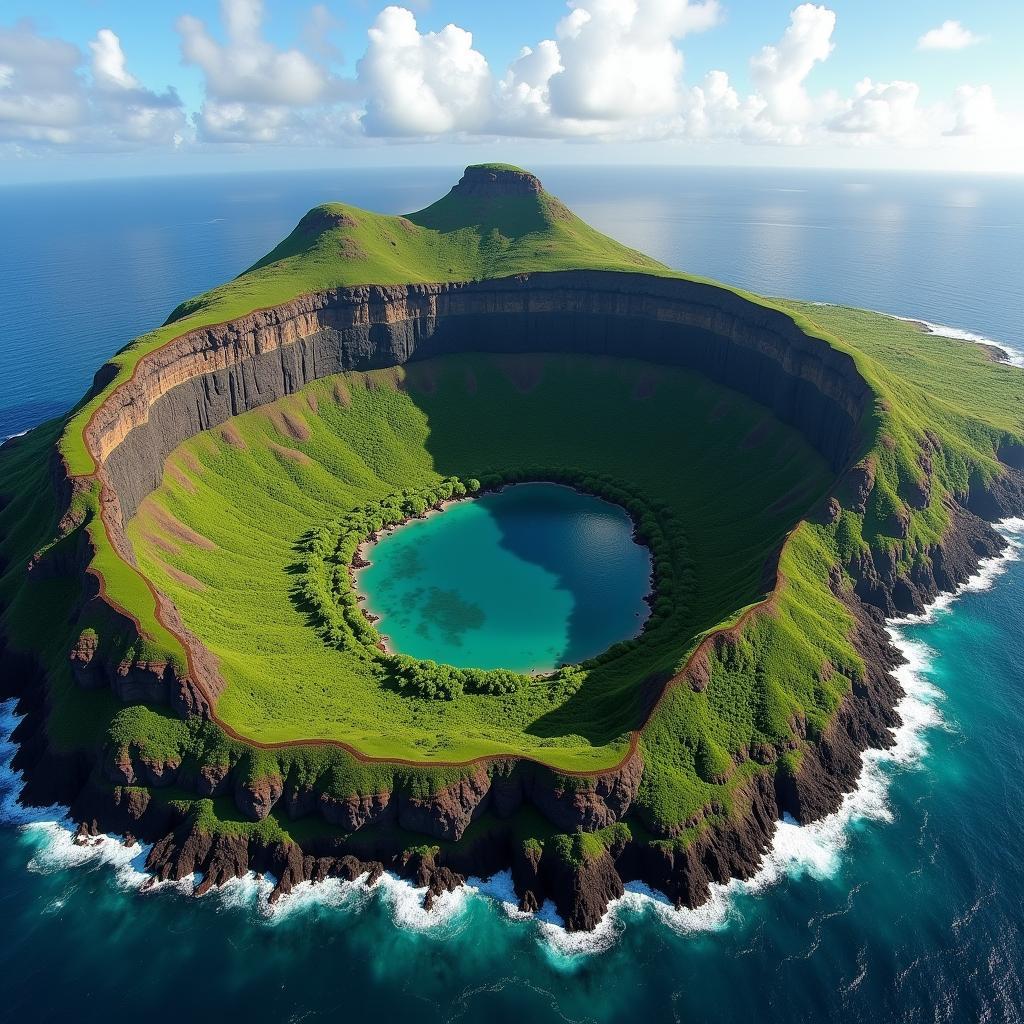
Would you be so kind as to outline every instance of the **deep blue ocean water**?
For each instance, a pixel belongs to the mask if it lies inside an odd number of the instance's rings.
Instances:
[[[633,541],[633,523],[623,508],[570,488],[549,483],[526,483],[449,505],[444,513],[417,520],[388,533],[363,552],[371,564],[356,573],[359,589],[366,597],[365,609],[381,618],[376,624],[394,652],[467,668],[505,668],[523,672],[548,671],[563,664],[581,662],[638,633],[650,611],[643,598],[650,592],[651,558],[647,549]]]
[[[838,815],[807,829],[781,824],[774,853],[757,882],[720,891],[706,909],[678,914],[644,893],[630,892],[594,937],[567,937],[549,918],[522,920],[502,901],[510,889],[505,877],[444,898],[439,912],[426,916],[408,886],[388,879],[371,892],[340,884],[307,889],[271,914],[264,885],[253,878],[196,901],[178,887],[140,894],[143,853],[107,841],[88,851],[73,847],[55,812],[26,814],[12,804],[18,780],[0,771],[0,1019],[104,1021],[126,1012],[145,1020],[324,1021],[371,1014],[377,1019],[525,1021],[1016,1021],[1024,1019],[1024,647],[1024,561],[1006,561],[931,620],[899,627],[907,651],[905,721],[894,752],[868,756],[861,786]],[[1020,180],[796,172],[561,170],[544,172],[545,183],[595,225],[676,265],[764,292],[861,305],[948,325],[1024,349],[1024,290],[1020,286],[1024,196]],[[451,173],[420,170],[197,179],[0,189],[5,244],[0,251],[0,436],[29,427],[75,400],[103,357],[163,318],[178,300],[244,269],[283,235],[307,207],[331,197],[398,213],[423,205],[451,184]],[[7,704],[0,725],[7,736],[14,720]]]

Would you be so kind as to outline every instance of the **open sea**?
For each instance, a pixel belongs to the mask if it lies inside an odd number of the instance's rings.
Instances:
[[[356,883],[305,887],[271,911],[267,882],[249,878],[195,900],[183,884],[140,893],[145,850],[107,841],[86,850],[74,846],[59,809],[26,812],[16,804],[18,781],[9,768],[14,708],[0,704],[0,1020],[106,1022],[120,1014],[151,1022],[224,1020],[316,1022],[359,1016],[384,1021],[714,1021],[999,1022],[1024,1020],[1024,565],[1024,520],[1003,524],[1014,545],[954,600],[935,607],[925,619],[892,625],[909,661],[900,671],[907,694],[895,748],[867,755],[860,787],[834,816],[807,828],[780,823],[773,852],[757,880],[718,889],[707,907],[677,913],[648,891],[631,890],[591,936],[567,935],[550,911],[526,919],[513,910],[510,880],[502,875],[447,896],[427,915],[415,889],[387,877],[371,891]],[[994,340],[1020,359],[1024,348],[1024,180],[770,170],[541,169],[544,184],[595,226],[673,265],[764,293],[862,306],[929,321],[937,331]],[[333,198],[397,214],[421,207],[445,191],[459,175],[455,168],[209,177],[0,188],[0,438],[26,429],[75,402],[106,355],[162,320],[178,301],[240,272],[284,236],[309,206]]]

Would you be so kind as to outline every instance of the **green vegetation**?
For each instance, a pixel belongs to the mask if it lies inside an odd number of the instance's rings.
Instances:
[[[397,369],[339,375],[189,440],[168,458],[164,479],[127,528],[139,565],[118,558],[99,518],[99,486],[82,435],[87,418],[144,354],[186,331],[322,289],[349,284],[461,280],[572,267],[675,273],[597,233],[546,194],[483,200],[452,194],[409,218],[386,217],[334,203],[313,210],[281,245],[237,280],[178,307],[167,324],[117,354],[111,381],[64,420],[44,425],[0,452],[0,617],[11,652],[32,654],[50,683],[47,729],[56,748],[234,768],[244,780],[273,776],[307,781],[329,796],[378,793],[402,785],[431,793],[469,771],[437,764],[491,754],[526,755],[556,769],[593,771],[617,764],[655,699],[707,633],[732,624],[770,593],[775,554],[782,548],[779,583],[769,605],[706,659],[706,686],[670,686],[638,738],[645,766],[632,834],[650,826],[688,843],[702,822],[733,812],[744,783],[759,771],[798,771],[795,731],[819,736],[864,667],[849,640],[851,618],[831,588],[864,552],[886,552],[901,570],[915,566],[948,527],[948,501],[1000,472],[997,451],[1024,438],[1024,374],[990,361],[981,350],[866,311],[745,297],[784,310],[810,336],[851,355],[876,399],[863,425],[865,474],[873,480],[863,513],[841,492],[843,510],[834,522],[803,521],[835,483],[818,456],[763,408],[692,373],[634,362],[560,356],[444,358]],[[545,678],[464,670],[382,655],[346,581],[357,540],[397,513],[413,516],[449,491],[519,479],[565,479],[629,508],[655,555],[656,601],[649,629],[598,658]],[[148,580],[173,600],[185,623],[216,656],[227,685],[216,712],[241,735],[264,741],[336,739],[372,757],[413,759],[422,768],[363,762],[339,747],[306,745],[264,751],[230,738],[218,726],[80,688],[72,680],[68,650],[97,642],[109,660],[185,661],[183,648],[159,621]],[[112,613],[78,622],[83,531],[110,599],[141,623],[141,639]],[[621,832],[561,837],[522,814],[523,843],[550,843],[571,864],[623,839]],[[202,801],[165,790],[209,829],[251,829],[223,799]],[[49,463],[56,446],[80,480],[68,512],[54,493]],[[274,815],[258,828],[286,830]]]
[[[61,448],[73,474],[93,473],[93,460],[83,444],[82,432],[93,411],[115,386],[129,378],[140,357],[192,329],[228,321],[257,309],[284,303],[300,295],[341,286],[473,280],[536,271],[590,268],[670,273],[663,265],[605,236],[578,218],[553,196],[543,193],[538,197],[467,198],[449,194],[422,211],[403,217],[378,214],[340,203],[327,203],[310,211],[291,234],[270,253],[236,279],[177,306],[164,326],[137,339],[110,360],[117,373],[101,392],[91,396],[79,406],[61,438]]]
[[[461,668],[386,653],[381,636],[361,609],[351,574],[363,543],[385,530],[441,507],[444,502],[473,495],[481,489],[480,480],[449,477],[425,488],[409,488],[349,511],[338,521],[311,529],[301,542],[302,581],[296,591],[326,643],[381,663],[376,667],[401,691],[430,699],[452,700],[466,692],[499,695],[514,694],[531,682],[531,676],[500,669]],[[632,493],[613,482],[576,469],[531,469],[490,473],[485,480],[489,490],[528,479],[563,484],[619,504],[631,514],[637,539],[648,547],[653,557],[652,575],[655,588],[646,630],[660,626],[674,608],[670,541],[662,525],[675,517],[669,508],[651,508],[640,494]],[[584,665],[564,665],[558,672],[549,674],[557,683],[556,690],[563,699],[576,693],[587,671],[632,648],[630,644],[620,644]]]
[[[455,761],[492,753],[523,753],[569,769],[616,764],[658,685],[677,671],[704,632],[766,594],[765,567],[790,527],[826,489],[830,474],[806,444],[753,403],[686,371],[659,369],[655,384],[649,365],[625,361],[603,364],[582,357],[464,357],[326,379],[279,403],[232,419],[230,437],[216,429],[188,441],[170,458],[164,484],[145,501],[128,529],[142,572],[174,600],[187,626],[213,651],[229,684],[218,705],[219,716],[242,734],[265,740],[338,738],[373,756]],[[361,531],[398,516],[454,485],[451,476],[493,484],[503,480],[569,478],[630,508],[655,556],[658,599],[650,626],[639,639],[618,644],[592,663],[554,678],[527,678],[494,694],[449,671],[432,694],[424,670],[380,658],[352,597],[338,620],[313,611],[334,603],[334,589],[352,556]],[[320,556],[295,551],[312,526]],[[571,428],[561,414],[566,403],[574,410]],[[718,424],[713,437],[701,426],[711,418]],[[665,451],[671,452],[673,472],[665,472]],[[324,628],[339,632],[324,644]]]

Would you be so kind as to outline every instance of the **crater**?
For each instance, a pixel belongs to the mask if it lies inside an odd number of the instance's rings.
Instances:
[[[547,759],[555,752],[616,763],[624,734],[641,726],[666,682],[682,670],[704,634],[736,611],[764,599],[772,585],[779,547],[795,522],[822,496],[834,478],[828,465],[799,432],[766,411],[764,406],[691,370],[624,358],[556,353],[440,355],[409,366],[430,388],[366,386],[394,370],[341,373],[232,420],[248,447],[220,445],[189,493],[167,475],[145,506],[174,506],[179,552],[154,544],[146,515],[131,519],[126,529],[142,570],[173,601],[187,627],[217,659],[225,682],[217,714],[241,735],[265,735],[270,721],[275,740],[300,741],[313,736],[352,741],[368,756],[422,757],[424,736],[445,736],[447,758],[466,759],[501,748]],[[408,686],[411,659],[460,668],[519,672],[528,682],[463,679],[463,686]],[[279,419],[301,400],[307,436],[288,449],[289,472],[267,477],[268,460],[281,458],[281,446],[256,425]],[[479,496],[436,512],[458,479]],[[201,432],[170,453],[175,464],[205,442]],[[188,544],[186,537],[216,536],[217,548]],[[218,584],[197,592],[182,575]],[[728,395],[728,415],[714,418]]]
[[[546,672],[595,657],[615,643],[638,636],[649,613],[652,562],[650,552],[633,538],[634,525],[625,509],[593,496],[556,483],[534,482],[511,486],[470,500],[458,501],[387,533],[363,551],[370,563],[356,572],[358,590],[366,597],[365,610],[377,618],[377,628],[389,637],[388,648],[398,653],[467,668],[505,668],[520,672]]]

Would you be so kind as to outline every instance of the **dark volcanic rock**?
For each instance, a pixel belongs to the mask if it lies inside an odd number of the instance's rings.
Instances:
[[[556,825],[566,831],[601,829],[625,817],[637,793],[643,771],[642,757],[637,746],[619,768],[596,776],[577,778],[540,770],[534,773],[527,787],[530,800]]]
[[[505,353],[545,351],[625,356],[696,369],[766,404],[781,420],[795,425],[837,470],[844,469],[859,443],[858,425],[872,394],[849,357],[804,335],[787,316],[713,286],[635,273],[584,271],[561,271],[466,283],[352,287],[314,294],[219,325],[188,332],[144,359],[132,381],[118,389],[116,400],[102,406],[89,429],[89,443],[100,456],[117,505],[106,521],[128,519],[160,480],[165,457],[183,440],[237,415],[298,390],[313,379],[343,371],[379,368],[429,356],[472,350]]]
[[[426,797],[400,795],[397,819],[401,827],[440,839],[460,839],[473,818],[485,808],[491,785],[486,765],[478,765],[469,776]]]
[[[909,573],[901,575],[889,552],[861,552],[848,568],[855,581],[855,591],[860,600],[881,610],[887,616],[918,614],[941,593],[952,591],[965,582],[976,572],[980,560],[998,555],[1006,546],[1006,541],[993,527],[973,512],[951,503],[948,507],[950,525],[941,543],[927,550],[924,558],[917,559]],[[1021,475],[1015,471],[1007,470],[1008,480]],[[1019,494],[1024,509],[1024,488]]]
[[[520,908],[527,911],[536,911],[543,904],[545,888],[541,878],[540,868],[543,851],[538,843],[520,843],[514,845],[512,854],[511,869],[514,888],[520,899]]]
[[[320,810],[325,820],[347,831],[355,831],[370,823],[390,823],[396,819],[395,807],[392,803],[392,794],[388,792],[339,798],[326,793],[322,794],[319,799]]]
[[[918,611],[941,591],[956,588],[1005,543],[986,521],[1024,512],[1024,447],[1006,444],[1000,478],[971,480],[968,493],[948,502],[950,525],[941,544],[921,553],[905,574],[886,550],[859,555],[848,567],[856,593],[844,596],[857,623],[852,640],[866,663],[824,736],[802,744],[799,768],[773,772],[780,751],[764,744],[746,753],[759,767],[726,820],[720,814],[688,845],[673,834],[656,843],[629,842],[577,857],[522,841],[499,826],[466,842],[466,829],[485,809],[507,818],[527,799],[564,833],[603,828],[631,815],[644,769],[638,749],[616,770],[576,779],[510,758],[477,767],[455,783],[427,796],[400,782],[395,791],[337,798],[307,778],[256,777],[234,764],[196,766],[127,749],[62,756],[48,748],[44,680],[38,666],[0,645],[3,687],[22,698],[15,766],[26,774],[25,802],[70,804],[83,841],[109,829],[155,841],[147,864],[158,879],[201,874],[200,892],[252,869],[275,873],[278,898],[300,882],[398,871],[428,889],[427,904],[471,874],[488,875],[510,863],[522,907],[534,910],[550,897],[570,928],[593,928],[623,889],[623,879],[643,879],[680,904],[695,906],[708,899],[709,885],[756,872],[783,811],[805,823],[835,810],[859,777],[863,749],[889,745],[901,688],[890,673],[897,661],[882,616]],[[122,526],[161,479],[165,458],[183,440],[332,373],[400,365],[412,359],[465,351],[504,353],[548,351],[623,356],[696,370],[764,404],[781,420],[796,427],[843,478],[820,517],[834,523],[845,507],[868,510],[877,469],[870,457],[851,466],[864,449],[859,427],[875,399],[849,355],[807,337],[783,314],[713,286],[640,274],[570,270],[481,281],[335,289],[185,334],[139,361],[135,374],[98,408],[86,432],[90,450],[99,458],[103,521],[118,552],[133,561]],[[172,603],[154,593],[162,621],[181,638],[189,654],[188,671],[134,657],[136,624],[106,604],[93,575],[88,577],[82,622],[106,614],[111,634],[125,641],[108,651],[83,630],[68,655],[75,677],[83,686],[108,685],[122,700],[162,703],[181,716],[208,716],[222,685],[214,659],[186,629]],[[291,842],[265,845],[242,836],[205,834],[145,789],[175,783],[205,796],[231,792],[242,814],[258,822],[281,800],[292,818],[317,812],[345,833],[365,829],[358,849],[341,836],[316,840],[305,850]],[[470,167],[456,189],[469,197],[536,196],[541,183],[525,172]],[[59,544],[29,565],[41,577],[83,572],[90,552],[80,530],[71,544]],[[921,479],[903,483],[900,498],[911,509],[931,500],[937,440],[922,447]],[[72,480],[57,457],[52,466],[66,526],[74,526],[83,480]],[[349,214],[320,209],[299,224],[305,233],[351,227]],[[400,829],[457,843],[437,852],[403,853],[407,837]],[[697,691],[709,684],[708,662],[694,662],[688,680]],[[888,525],[894,537],[906,535],[908,510],[900,506]],[[111,379],[109,366],[97,374],[97,386]]]
[[[96,632],[83,630],[71,651],[69,657],[75,681],[84,688],[92,688],[104,685],[106,681],[102,673],[94,662],[98,647],[98,638]]]
[[[266,818],[283,793],[284,783],[281,776],[264,776],[246,783],[239,782],[235,790],[235,803],[239,810],[250,819],[258,821]]]
[[[452,189],[452,194],[479,199],[510,197],[533,197],[541,194],[542,188],[540,180],[530,172],[517,169],[494,168],[484,165],[468,166],[461,179]]]
[[[607,911],[610,902],[624,895],[624,886],[611,857],[606,851],[594,856],[584,857],[580,863],[570,863],[559,857],[543,856],[542,863],[545,889],[550,895],[568,931],[591,930],[597,926]]]
[[[844,794],[855,788],[862,767],[861,753],[868,748],[885,749],[893,744],[892,730],[901,723],[895,706],[904,693],[891,671],[901,660],[884,627],[884,618],[878,609],[863,604],[852,595],[847,595],[847,606],[857,621],[852,639],[866,666],[865,678],[855,681],[828,730],[817,743],[807,745],[800,771],[795,776],[779,771],[775,778],[778,808],[802,823],[807,823],[838,810]]]

